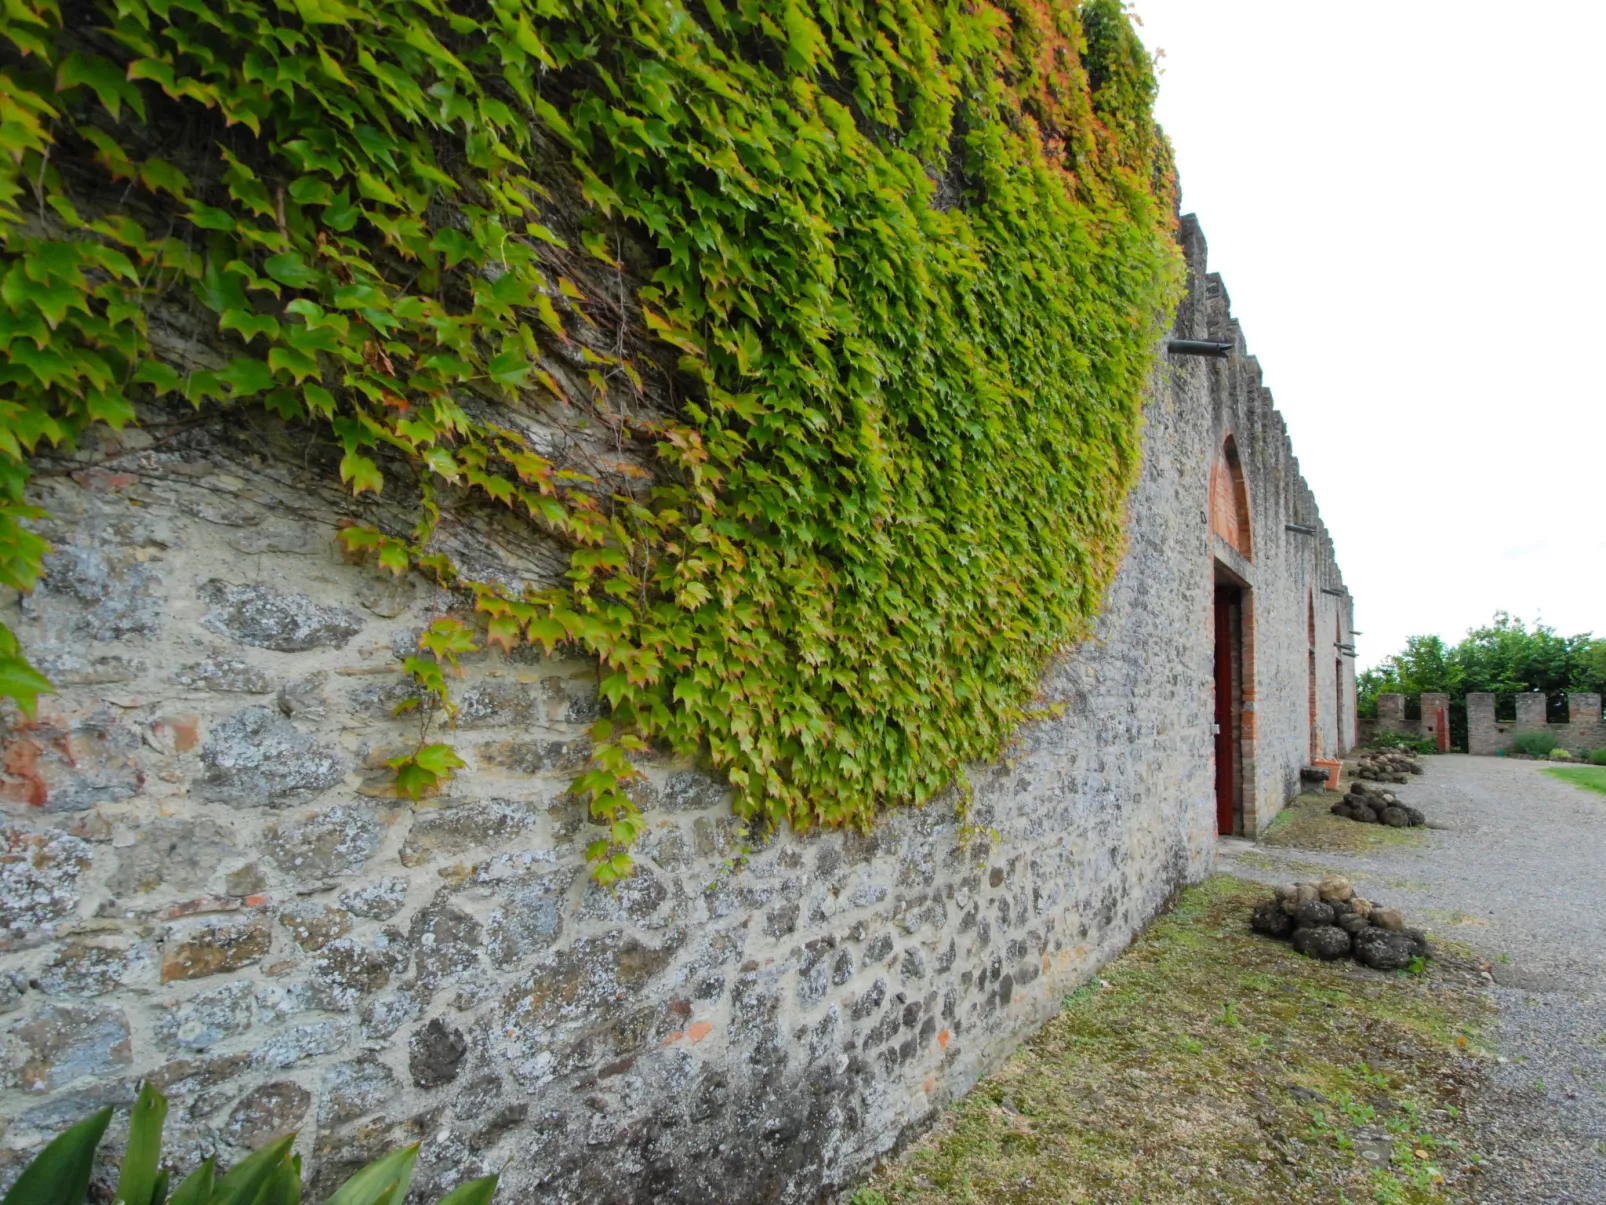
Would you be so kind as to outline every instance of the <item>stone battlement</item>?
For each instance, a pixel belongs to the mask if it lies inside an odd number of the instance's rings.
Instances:
[[[1567,696],[1568,720],[1562,723],[1547,722],[1547,697],[1541,692],[1516,694],[1516,721],[1496,720],[1495,694],[1480,692],[1468,694],[1466,698],[1470,754],[1491,755],[1510,746],[1512,737],[1525,732],[1543,731],[1555,735],[1560,747],[1573,751],[1606,747],[1606,726],[1602,722],[1602,699],[1598,693],[1574,693]]]

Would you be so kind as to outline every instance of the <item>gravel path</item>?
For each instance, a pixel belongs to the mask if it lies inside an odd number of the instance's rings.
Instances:
[[[1394,791],[1427,814],[1430,827],[1423,845],[1348,856],[1223,841],[1219,869],[1271,883],[1309,877],[1313,863],[1350,876],[1364,895],[1402,908],[1409,922],[1471,947],[1489,960],[1494,981],[1489,991],[1499,1010],[1492,1038],[1501,1058],[1473,1120],[1491,1165],[1481,1199],[1489,1205],[1599,1205],[1606,1200],[1606,797],[1546,776],[1540,763],[1447,755],[1425,758],[1426,773]]]

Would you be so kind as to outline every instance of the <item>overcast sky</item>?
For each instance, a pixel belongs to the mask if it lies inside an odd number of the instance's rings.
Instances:
[[[1606,401],[1600,354],[1606,327],[1606,237],[1601,214],[1606,103],[1606,4],[1598,0],[1500,5],[1473,0],[1410,0],[1342,6],[1267,0],[1136,0],[1145,41],[1162,51],[1158,113],[1177,150],[1185,212],[1196,212],[1247,338],[1288,426],[1354,598],[1360,665],[1371,665],[1420,631],[1456,639],[1500,608],[1572,632],[1606,633]]]

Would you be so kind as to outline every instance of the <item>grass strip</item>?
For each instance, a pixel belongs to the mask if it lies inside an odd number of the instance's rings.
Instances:
[[[1545,769],[1544,773],[1568,782],[1585,790],[1606,794],[1606,767],[1582,766],[1563,766]]]
[[[1095,981],[1066,998],[1062,1012],[1022,1046],[1009,1062],[941,1115],[933,1129],[856,1191],[852,1205],[1042,1205],[1207,1202],[1217,1205],[1287,1202],[1396,1205],[1473,1200],[1480,1174],[1461,1108],[1482,1080],[1479,1034],[1489,1015],[1473,964],[1447,949],[1421,973],[1385,975],[1353,965],[1316,963],[1248,930],[1248,912],[1268,888],[1220,874],[1190,890]]]

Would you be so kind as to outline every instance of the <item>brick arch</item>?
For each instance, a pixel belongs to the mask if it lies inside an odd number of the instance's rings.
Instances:
[[[1247,486],[1234,438],[1228,434],[1220,447],[1211,473],[1210,494],[1210,514],[1212,530],[1246,558],[1252,558],[1250,513]]]

